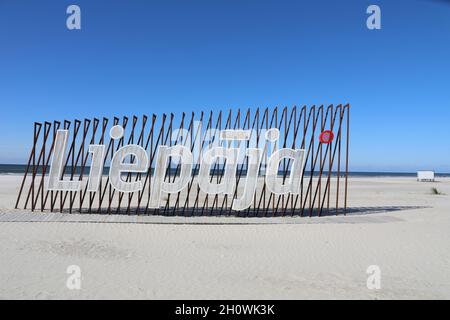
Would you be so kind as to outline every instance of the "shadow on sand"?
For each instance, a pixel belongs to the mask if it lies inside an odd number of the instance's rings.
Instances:
[[[384,215],[383,213],[430,208],[423,206],[377,206],[373,207],[349,207],[345,216],[343,210],[338,210],[336,216],[336,210],[328,210],[324,209],[319,217],[320,210],[305,210],[302,217],[302,211],[279,212],[265,211],[255,215],[250,212],[241,212],[237,214],[233,212],[214,211],[200,212],[184,212],[172,212],[160,210],[151,214],[137,214],[131,209],[128,215],[127,210],[112,210],[110,214],[106,211],[102,212],[74,211],[70,212],[65,210],[63,213],[46,211],[24,212],[20,210],[0,214],[0,222],[55,222],[78,223],[115,223],[162,224],[211,225],[245,225],[268,224],[297,224],[320,223],[380,223],[402,221],[403,219],[394,215]]]

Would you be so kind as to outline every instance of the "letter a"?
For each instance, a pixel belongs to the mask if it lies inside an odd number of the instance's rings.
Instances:
[[[370,5],[367,9],[366,14],[372,14],[368,17],[366,22],[367,28],[371,30],[376,29],[381,29],[381,10],[379,6],[377,5]]]
[[[290,193],[299,195],[301,186],[301,179],[303,175],[303,171],[305,162],[304,155],[305,149],[292,149],[285,148],[275,151],[269,159],[267,167],[265,180],[268,190],[273,193],[279,195]],[[278,178],[278,173],[279,163],[285,158],[290,158],[293,162],[289,180],[285,184],[282,178]]]
[[[66,23],[66,25],[69,30],[71,30],[75,29],[80,30],[81,28],[81,11],[79,6],[75,5],[71,5],[67,7],[66,13],[71,15],[67,18]]]

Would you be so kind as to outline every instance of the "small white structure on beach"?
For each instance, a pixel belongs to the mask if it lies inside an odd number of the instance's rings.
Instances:
[[[428,170],[419,170],[421,171],[417,171],[417,181],[435,181],[435,175],[434,171]]]

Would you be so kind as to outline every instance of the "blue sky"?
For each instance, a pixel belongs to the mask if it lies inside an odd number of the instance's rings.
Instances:
[[[0,163],[25,163],[31,144],[33,121],[113,115],[173,112],[283,105],[350,103],[352,108],[350,169],[360,171],[414,171],[421,168],[450,173],[450,144],[447,140],[450,117],[450,1],[441,0],[377,1],[350,0],[344,1],[195,0],[127,1],[40,1],[0,0],[0,106],[2,113],[0,132]],[[82,29],[71,31],[66,28],[66,7],[74,3],[81,7]],[[366,8],[371,4],[380,5],[382,14],[382,30],[369,30],[366,26]]]

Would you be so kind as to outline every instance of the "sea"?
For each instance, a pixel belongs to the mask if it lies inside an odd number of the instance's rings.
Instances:
[[[417,177],[417,172],[370,172],[350,171],[349,174],[350,177]],[[27,166],[18,164],[0,164],[0,175],[22,175],[25,173]],[[440,173],[436,172],[435,175],[437,177],[450,177],[450,173]],[[75,173],[80,172],[80,167],[75,167]],[[105,167],[104,174],[108,174],[108,168]],[[87,173],[89,169],[88,168],[84,170]],[[336,172],[333,172],[333,176],[337,174]],[[311,174],[307,170],[306,174]],[[38,169],[38,174],[40,171]],[[339,173],[342,175],[342,172]],[[314,173],[317,174],[317,172]]]

